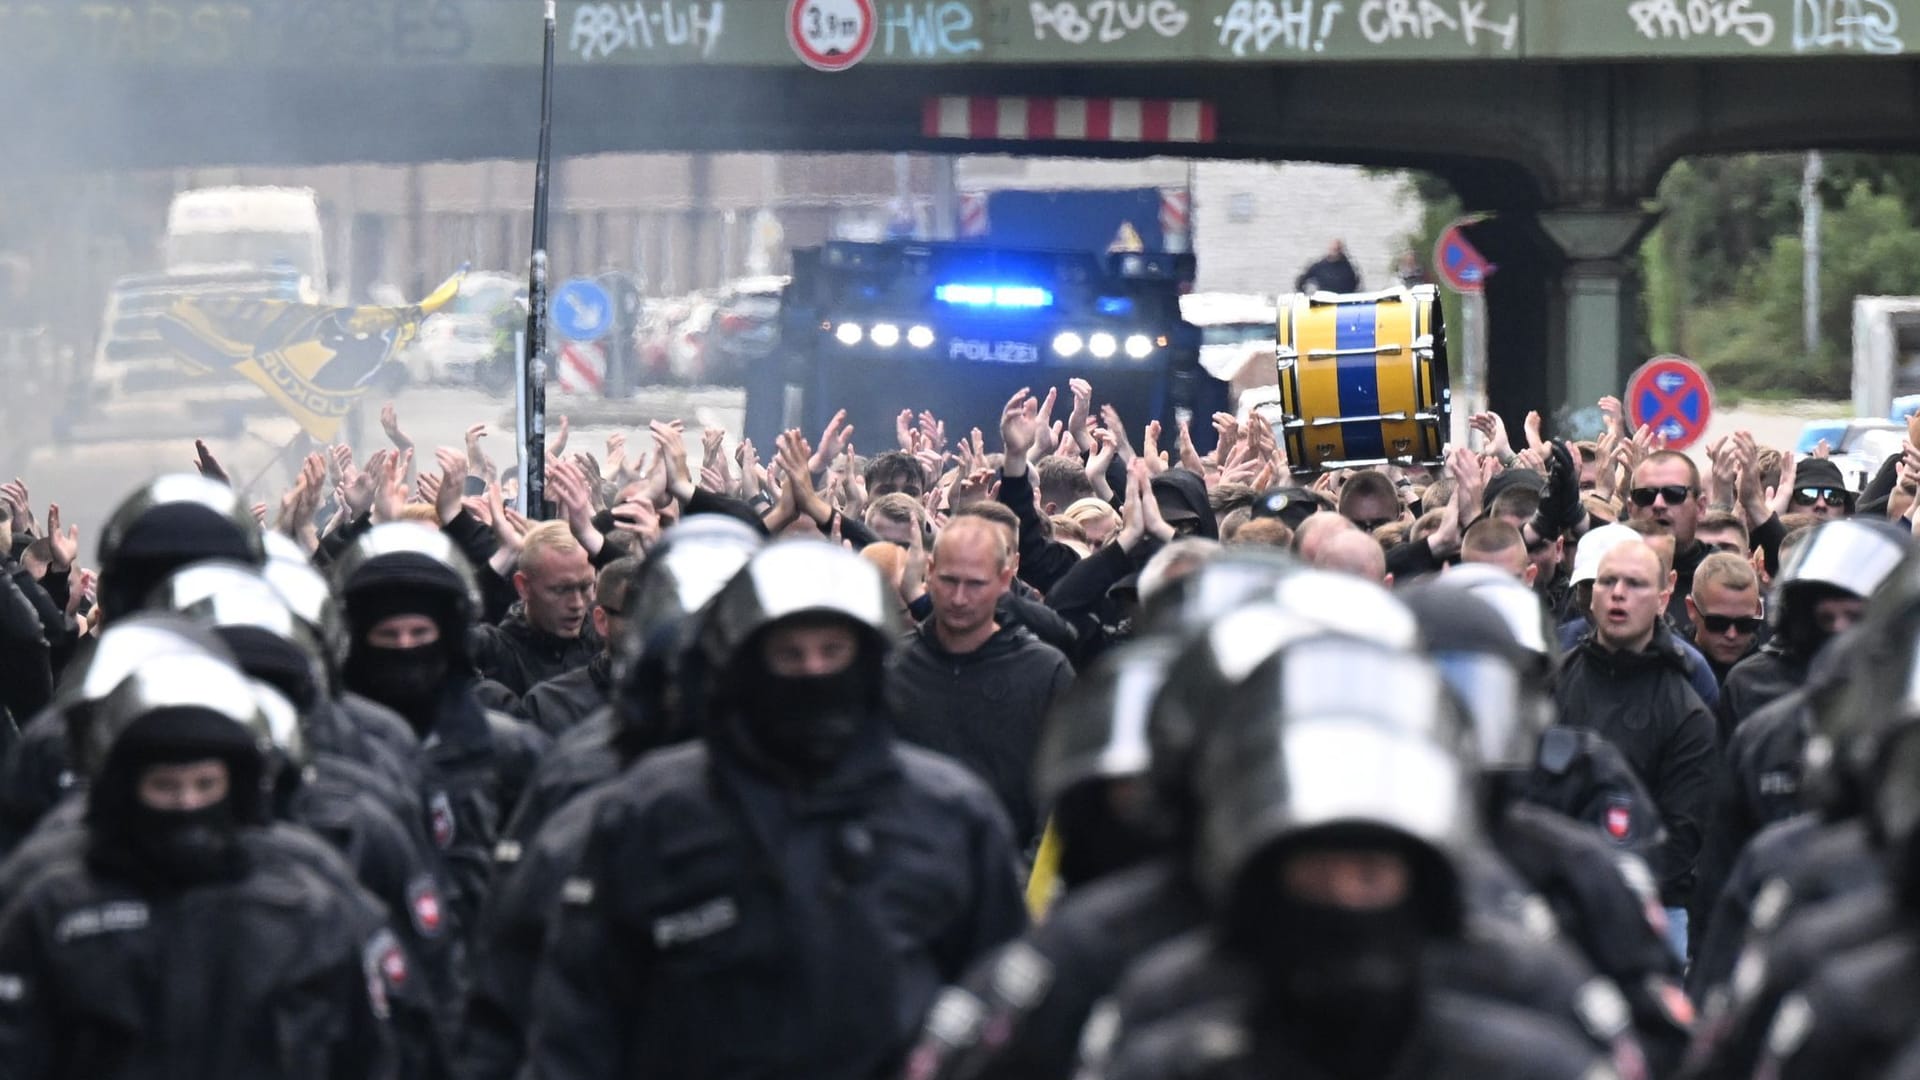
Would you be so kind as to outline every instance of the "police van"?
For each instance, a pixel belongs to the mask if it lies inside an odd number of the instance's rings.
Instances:
[[[746,432],[760,446],[770,446],[777,431],[796,426],[813,439],[840,408],[846,410],[862,452],[890,450],[895,419],[902,409],[932,410],[956,439],[975,427],[994,433],[1004,404],[1020,387],[1060,389],[1056,420],[1068,415],[1067,380],[1084,377],[1094,388],[1094,407],[1113,404],[1136,442],[1148,421],[1160,420],[1170,447],[1177,421],[1198,415],[1191,432],[1202,453],[1211,448],[1214,430],[1204,419],[1227,405],[1227,385],[1200,366],[1201,331],[1181,317],[1180,296],[1191,288],[1195,266],[1191,254],[1051,252],[1001,249],[964,243],[836,242],[793,252],[793,275],[782,296],[780,344],[768,359],[747,372]]]

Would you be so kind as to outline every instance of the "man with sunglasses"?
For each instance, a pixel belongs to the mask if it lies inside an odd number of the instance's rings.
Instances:
[[[1666,616],[1683,634],[1692,629],[1686,601],[1691,595],[1695,573],[1711,550],[1699,539],[1698,530],[1704,511],[1698,465],[1683,452],[1662,450],[1652,453],[1635,468],[1628,494],[1629,521],[1652,523],[1673,536],[1675,546],[1673,568],[1677,576]],[[1778,518],[1767,510],[1763,489],[1755,486],[1741,493],[1750,527],[1750,543],[1766,552],[1769,567],[1777,565],[1779,543],[1785,534]]]
[[[1806,513],[1821,521],[1836,520],[1852,516],[1856,505],[1856,494],[1847,488],[1840,470],[1832,461],[1824,458],[1808,458],[1797,463],[1791,506],[1794,511]]]
[[[1693,588],[1686,601],[1692,628],[1689,637],[1708,663],[1716,682],[1724,686],[1729,671],[1761,645],[1764,625],[1758,579],[1750,564],[1740,555],[1717,550],[1705,558],[1695,572]]]

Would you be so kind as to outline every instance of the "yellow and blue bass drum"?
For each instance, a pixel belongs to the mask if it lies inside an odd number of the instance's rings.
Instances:
[[[1450,426],[1450,397],[1442,313],[1436,286],[1424,285],[1368,294],[1294,294],[1280,299],[1276,356],[1283,423],[1281,434],[1292,466],[1298,472],[1387,463],[1437,465],[1442,462]]]

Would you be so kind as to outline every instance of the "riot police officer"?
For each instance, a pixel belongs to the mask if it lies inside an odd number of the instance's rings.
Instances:
[[[265,823],[266,746],[293,738],[291,706],[216,659],[188,656],[140,665],[100,704],[83,747],[91,773],[82,843],[35,875],[0,916],[0,1057],[12,1077],[99,1079],[190,1075],[260,1077],[387,1076],[394,1062],[386,1025],[388,985],[405,977],[405,961],[382,924],[366,919],[372,902],[339,877],[320,871],[303,841]]]
[[[1042,923],[977,965],[932,1010],[907,1067],[911,1078],[1067,1075],[1093,1004],[1111,991],[1134,957],[1204,923],[1204,907],[1185,865],[1188,794],[1176,759],[1187,732],[1184,723],[1160,732],[1161,710],[1193,695],[1165,695],[1164,682],[1177,666],[1188,637],[1246,603],[1271,599],[1278,582],[1306,569],[1279,551],[1230,548],[1153,594],[1139,613],[1140,636],[1089,671],[1053,710],[1039,761],[1039,805],[1051,806],[1075,786],[1084,802],[1054,813],[1053,828],[1064,892]],[[1047,844],[1035,878],[1047,872]],[[1338,610],[1342,605],[1315,605],[1308,610]]]
[[[1434,669],[1418,657],[1359,640],[1320,636],[1285,647],[1254,666],[1226,697],[1230,709],[1203,736],[1194,760],[1193,789],[1201,805],[1194,852],[1195,875],[1214,908],[1215,937],[1193,978],[1208,988],[1184,1008],[1145,1028],[1124,1031],[1106,1075],[1122,1077],[1302,1076],[1431,1077],[1522,1075],[1533,1077],[1608,1075],[1582,1036],[1542,1015],[1450,987],[1460,969],[1436,958],[1463,940],[1469,905],[1453,853],[1473,843],[1475,808],[1467,746]]]
[[[1871,811],[1877,790],[1885,798],[1898,790],[1883,787],[1880,777],[1900,775],[1883,765],[1889,743],[1914,720],[1911,696],[1920,631],[1920,553],[1911,552],[1878,583],[1856,628],[1827,644],[1816,667],[1832,667],[1805,694],[1804,764],[1798,788],[1809,811],[1772,824],[1755,835],[1735,863],[1723,895],[1750,897],[1745,927],[1731,925],[1740,908],[1724,904],[1713,932],[1720,945],[1704,957],[1714,965],[1698,989],[1704,1005],[1702,1030],[1691,1057],[1694,1076],[1706,1078],[1752,1076],[1756,1060],[1772,1042],[1771,1028],[1797,1055],[1801,1036],[1784,1002],[1830,959],[1896,935],[1909,916],[1887,876],[1882,848],[1891,835]],[[1739,942],[1737,962],[1725,958]]]
[[[181,566],[208,558],[227,558],[258,567],[265,559],[262,532],[243,501],[230,487],[194,474],[169,474],[143,485],[121,501],[102,528],[98,548],[101,571],[98,600],[102,629],[138,610],[156,585]],[[67,694],[21,726],[21,737],[9,750],[0,771],[0,855],[12,849],[73,784],[65,748],[67,733],[63,725],[44,722],[75,706],[72,681],[62,680]],[[92,701],[105,694],[114,684],[96,679]],[[67,666],[86,664],[85,651]]]
[[[1809,665],[1823,643],[1858,620],[1866,598],[1901,559],[1909,545],[1909,535],[1885,521],[1843,519],[1822,523],[1800,544],[1779,574],[1768,615],[1773,637],[1753,655],[1736,664],[1726,678],[1719,701],[1720,746],[1730,747],[1744,721],[1762,707],[1790,693],[1805,681]]]
[[[1493,848],[1550,903],[1559,926],[1600,974],[1617,985],[1631,1007],[1636,1032],[1656,1075],[1665,1075],[1685,1052],[1693,1013],[1679,982],[1680,961],[1668,947],[1664,917],[1650,870],[1627,843],[1627,828],[1609,829],[1609,822],[1576,820],[1564,807],[1533,801],[1536,790],[1564,791],[1562,777],[1577,772],[1556,759],[1552,773],[1541,764],[1541,747],[1565,730],[1554,728],[1552,631],[1545,611],[1531,588],[1495,567],[1462,566],[1399,593],[1420,621],[1429,653],[1472,724],[1481,772],[1484,828]],[[1632,791],[1621,804],[1629,818],[1657,821],[1650,799],[1627,772]],[[1622,1044],[1616,1054],[1630,1060],[1635,1050]]]
[[[792,540],[759,551],[713,600],[703,618],[701,648],[713,674],[699,742],[646,756],[597,799],[577,873],[567,881],[536,989],[530,1063],[533,1075],[549,1080],[646,1074],[692,1078],[752,1076],[870,1077],[897,1064],[940,986],[1024,925],[1008,822],[983,783],[946,759],[893,742],[883,697],[883,662],[894,639],[896,602],[872,565],[837,546]]]
[[[314,741],[312,734],[334,735],[317,717],[329,717],[325,670],[316,641],[262,572],[224,560],[190,564],[164,581],[147,604],[153,610],[178,614],[213,628],[235,656],[242,672],[273,687],[298,711],[298,745],[275,747],[269,807],[272,818],[305,826],[341,854],[359,884],[385,905],[388,919],[421,980],[403,988],[393,1003],[404,1077],[443,1075],[448,1065],[463,977],[460,960],[461,929],[446,905],[437,856],[421,827],[417,789],[396,787],[369,766]]]
[[[334,566],[336,590],[345,607],[352,642],[342,669],[344,686],[397,712],[422,740],[425,810],[430,839],[440,854],[454,894],[450,902],[458,924],[471,926],[490,881],[493,845],[549,740],[540,731],[482,706],[474,691],[478,680],[467,652],[468,633],[480,600],[472,573],[463,555],[444,536],[403,522],[371,528]]]
[[[388,782],[413,794],[415,803],[423,779],[420,740],[397,713],[341,686],[341,669],[351,645],[343,612],[329,580],[314,567],[299,546],[278,531],[265,534],[267,560],[262,572],[318,644],[326,676],[323,699],[308,715],[310,740],[318,748],[358,762],[379,773]]]
[[[562,735],[541,761],[495,853],[496,883],[481,916],[473,952],[473,981],[459,1053],[461,1076],[467,1080],[512,1080],[524,1060],[527,1020],[531,1012],[534,977],[551,915],[584,842],[595,804],[589,796],[644,753],[691,737],[696,658],[688,653],[697,613],[765,542],[754,530],[729,516],[705,514],[691,516],[665,531],[648,556],[627,596],[625,633],[616,641],[614,701]]]

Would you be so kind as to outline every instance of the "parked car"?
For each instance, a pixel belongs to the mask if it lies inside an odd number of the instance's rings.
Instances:
[[[1828,443],[1830,460],[1838,467],[1848,488],[1856,493],[1861,492],[1888,457],[1899,454],[1906,435],[1906,425],[1891,420],[1869,417],[1857,417],[1848,419],[1809,421],[1803,427],[1795,448],[1796,454],[1803,457],[1812,454],[1822,440]]]
[[[731,385],[740,385],[751,368],[771,354],[778,344],[781,295],[789,279],[783,276],[767,276],[737,280],[722,290],[706,337],[701,381]]]
[[[455,298],[446,308],[422,322],[417,338],[400,357],[412,382],[426,384],[484,385],[491,381],[485,369],[501,346],[496,318],[503,308],[514,304],[525,283],[516,277],[496,272],[467,273]]]

